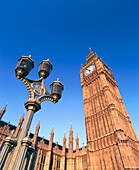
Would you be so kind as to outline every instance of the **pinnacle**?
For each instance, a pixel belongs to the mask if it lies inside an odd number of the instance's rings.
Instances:
[[[39,129],[40,127],[40,118],[36,127],[36,129]]]
[[[66,133],[64,131],[64,135],[63,140],[66,140]]]

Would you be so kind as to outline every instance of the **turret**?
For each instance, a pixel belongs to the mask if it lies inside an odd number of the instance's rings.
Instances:
[[[72,123],[70,128],[69,135],[69,141],[68,152],[73,152],[73,136]]]
[[[30,170],[31,169],[32,162],[34,157],[34,152],[32,152],[34,148],[35,149],[35,146],[37,141],[37,137],[38,137],[39,129],[40,129],[40,119],[35,129],[35,133],[34,134],[32,145],[29,147],[29,150],[31,151],[30,154],[32,155],[30,157],[29,163],[27,168],[27,170]],[[44,142],[44,137],[42,138],[42,144]],[[32,153],[31,153],[32,152]]]
[[[66,166],[66,134],[64,131],[63,144],[62,151],[62,155],[60,161],[60,170],[65,170],[66,169],[65,164]]]
[[[24,113],[21,118],[20,118],[17,126],[13,136],[16,138],[17,137],[20,130],[23,122],[24,120]]]
[[[50,138],[49,142],[48,151],[47,151],[45,160],[44,169],[46,170],[50,169],[51,160],[53,147],[52,146],[54,134],[53,127],[52,130],[50,134]]]
[[[64,132],[63,143],[63,147],[62,149],[65,153],[66,145],[66,134]]]
[[[51,149],[52,146],[54,134],[54,128],[52,128],[52,130],[50,134],[49,146]]]

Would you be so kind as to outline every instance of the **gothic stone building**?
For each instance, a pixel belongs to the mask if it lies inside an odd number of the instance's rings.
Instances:
[[[38,136],[39,131],[40,127],[39,122],[36,128],[35,133],[30,135],[35,151],[31,153],[29,149],[27,154],[23,169],[27,170],[31,169],[40,170],[114,170],[135,169],[139,169],[139,144],[138,139],[128,114],[125,107],[122,99],[118,90],[117,84],[109,67],[95,54],[90,50],[90,54],[87,56],[85,65],[82,67],[80,72],[81,76],[81,84],[83,91],[84,112],[85,116],[86,135],[87,143],[86,147],[79,148],[79,139],[77,134],[76,139],[76,148],[77,149],[73,150],[73,132],[72,125],[69,132],[68,145],[68,149],[66,146],[66,138],[65,133],[63,139],[63,146],[53,143],[53,139],[54,135],[53,128],[50,134],[50,139],[49,141],[45,139]],[[19,121],[17,127],[13,126],[9,123],[3,122],[5,121],[0,121],[0,147],[2,148],[5,137],[9,136],[12,130],[15,129],[13,136],[15,138],[17,138],[21,128],[24,118],[24,114]],[[1,119],[5,111],[6,105],[5,108],[1,110],[0,119]]]

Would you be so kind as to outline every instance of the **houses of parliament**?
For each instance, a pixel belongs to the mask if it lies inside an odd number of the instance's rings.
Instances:
[[[118,88],[116,81],[110,68],[90,49],[90,53],[86,58],[86,63],[82,66],[80,71],[81,81],[81,85],[83,93],[84,113],[85,119],[86,135],[87,145],[79,149],[79,139],[77,133],[75,141],[76,148],[74,151],[73,146],[73,142],[74,144],[72,124],[69,131],[69,136],[67,140],[65,133],[63,136],[63,146],[53,142],[54,134],[54,130],[51,131],[49,140],[43,138],[38,136],[40,127],[40,121],[37,125],[34,134],[30,133],[30,140],[32,143],[32,147],[29,147],[25,155],[25,159],[22,170],[135,170],[139,169],[139,142],[137,136],[130,119],[120,94]],[[13,140],[18,138],[24,119],[24,114],[20,119],[17,126],[14,126],[1,120],[3,115],[6,110],[6,106],[0,111],[0,143],[1,153],[6,140],[9,139],[9,135]],[[13,146],[11,144],[11,148],[7,152],[6,157],[10,157],[11,151]],[[7,170],[6,165],[7,163],[5,158],[5,162],[3,164],[2,169]],[[68,146],[66,146],[66,142],[68,139]],[[34,150],[31,150],[33,146]]]

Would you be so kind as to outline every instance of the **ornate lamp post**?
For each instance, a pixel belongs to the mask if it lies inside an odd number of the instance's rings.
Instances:
[[[29,99],[25,102],[25,106],[27,110],[27,114],[22,128],[17,138],[17,144],[13,151],[11,159],[9,161],[5,161],[9,163],[8,168],[10,170],[17,170],[22,169],[25,157],[26,151],[27,153],[27,149],[30,145],[29,141],[23,148],[23,142],[30,127],[34,113],[41,109],[41,102],[46,100],[50,100],[51,101],[55,104],[61,98],[62,92],[64,88],[63,84],[57,78],[57,81],[54,81],[50,86],[50,94],[47,90],[44,84],[44,79],[46,79],[49,75],[53,68],[51,63],[48,59],[40,63],[38,73],[40,78],[37,80],[32,80],[25,77],[29,74],[29,73],[34,67],[34,62],[31,57],[32,56],[22,56],[18,61],[18,63],[15,69],[15,73],[18,80],[19,78],[26,86],[29,93]]]

